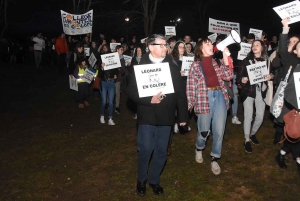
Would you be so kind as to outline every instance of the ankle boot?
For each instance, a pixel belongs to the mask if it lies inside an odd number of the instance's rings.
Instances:
[[[284,161],[285,160],[285,156],[280,153],[280,150],[276,157],[276,160],[280,168],[287,168],[287,166]]]

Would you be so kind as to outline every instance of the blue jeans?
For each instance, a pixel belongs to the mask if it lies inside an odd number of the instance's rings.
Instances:
[[[152,184],[160,184],[160,175],[163,169],[167,159],[167,151],[170,134],[171,130],[171,126],[163,126],[143,125],[139,125],[138,128],[138,181],[143,182],[148,179],[148,182]],[[151,156],[152,154],[152,160],[149,172],[148,172]]]
[[[238,90],[237,86],[235,82],[236,82],[236,74],[234,74],[233,82],[233,86],[232,87],[234,95],[233,102],[231,106],[232,108],[231,107],[232,111],[232,116],[237,116],[238,106]]]
[[[102,81],[101,88],[102,86],[101,93],[101,107],[100,112],[101,116],[104,116],[106,100],[106,96],[108,93],[108,99],[109,107],[108,116],[111,118],[113,114],[113,103],[115,92],[115,81],[113,80],[109,80],[107,81]]]
[[[211,122],[212,124],[212,131],[213,135],[212,150],[210,155],[214,157],[219,158],[221,157],[221,152],[224,132],[227,115],[227,109],[225,100],[221,90],[208,90],[208,97],[209,101],[210,113],[208,114],[197,114],[197,122],[198,130],[196,142],[196,148],[199,149],[203,149],[205,148],[206,140],[209,134]],[[203,137],[200,132],[206,132],[208,131],[207,137]]]

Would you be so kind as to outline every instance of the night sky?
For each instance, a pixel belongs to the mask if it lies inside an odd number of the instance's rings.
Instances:
[[[185,34],[190,34],[195,39],[199,37],[203,37],[212,34],[207,32],[208,28],[208,17],[220,20],[236,22],[240,23],[241,35],[246,35],[250,28],[258,29],[266,31],[270,40],[272,35],[278,35],[282,29],[280,18],[272,8],[289,2],[285,0],[266,0],[238,1],[241,3],[237,3],[233,0],[224,1],[222,0],[216,0],[216,3],[212,4],[207,11],[206,24],[203,28],[197,21],[197,15],[195,14],[195,0],[186,0],[176,4],[174,0],[161,0],[158,6],[157,16],[154,26],[154,32],[164,34],[164,26],[174,25],[169,20],[180,18],[182,19],[177,25],[176,29],[178,37],[181,37]],[[39,0],[15,0],[16,3],[10,3],[9,10],[8,21],[12,22],[6,34],[11,37],[22,35],[27,36],[40,32],[51,37],[56,37],[62,30],[60,15],[60,10],[65,10],[70,7],[71,0],[49,0],[45,1]],[[98,25],[93,27],[94,34],[98,36],[100,31],[105,30],[108,36],[110,32],[114,36],[126,35],[126,26],[124,21],[119,24],[122,29],[116,30],[115,26],[102,26],[101,18],[94,18],[94,23]],[[142,27],[138,29],[129,28],[129,36],[136,34],[139,38],[144,38]],[[126,9],[122,4],[123,0],[110,0],[111,4],[120,9]],[[291,25],[291,32],[300,33],[300,22]],[[98,8],[94,8],[94,16]],[[202,34],[198,31],[202,29]],[[134,24],[128,25],[134,27]]]

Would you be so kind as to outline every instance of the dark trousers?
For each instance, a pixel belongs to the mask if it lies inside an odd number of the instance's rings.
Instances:
[[[148,179],[148,182],[152,184],[160,184],[160,175],[164,167],[167,157],[167,149],[171,130],[171,126],[163,126],[143,125],[139,125],[138,128],[138,181],[143,182]],[[149,168],[150,160],[151,160],[150,170]],[[152,159],[150,158],[152,154]]]
[[[63,73],[66,62],[65,63],[66,57],[66,53],[60,53],[58,56],[58,68],[60,73]]]
[[[85,82],[81,82],[83,83],[78,83],[78,91],[76,91],[76,99],[78,99],[79,103],[82,104],[85,102],[83,101],[87,101],[89,86],[89,84]]]
[[[300,142],[294,143],[288,142],[290,141],[285,140],[283,145],[281,149],[287,153],[292,152],[292,154],[295,159],[299,157],[300,157]]]

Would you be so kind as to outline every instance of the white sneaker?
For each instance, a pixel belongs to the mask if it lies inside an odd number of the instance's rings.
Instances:
[[[197,163],[203,163],[202,151],[197,151],[197,148],[195,151],[195,159]]]
[[[241,124],[241,123],[237,117],[235,115],[232,119],[232,123],[235,124]]]
[[[188,131],[191,131],[191,129],[189,125],[188,127]]]
[[[217,162],[216,161],[212,161],[214,162],[211,162],[211,169],[213,173],[213,174],[218,175],[221,173],[221,169]]]
[[[179,131],[178,125],[179,124],[175,123],[174,128],[174,133],[178,133]]]
[[[108,125],[115,125],[114,121],[111,119],[108,120]]]
[[[101,116],[100,119],[100,121],[103,125],[105,123],[104,116]]]

